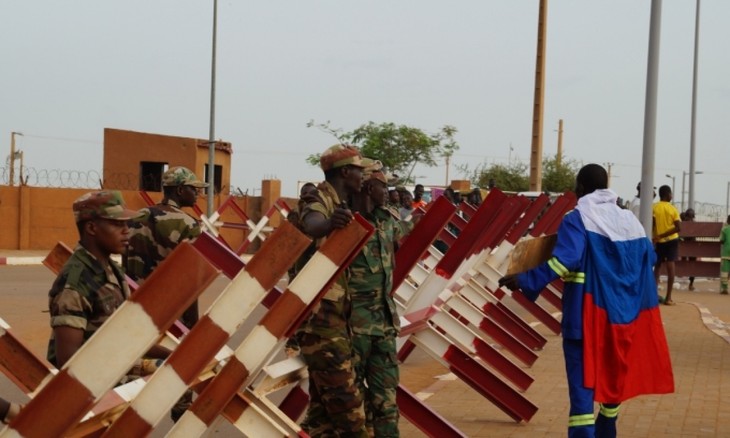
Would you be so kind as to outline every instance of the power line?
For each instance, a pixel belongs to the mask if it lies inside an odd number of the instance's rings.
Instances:
[[[80,143],[86,143],[99,145],[103,143],[97,140],[83,139],[64,137],[45,136],[39,135],[27,134],[23,134],[27,138],[32,138],[48,140],[52,140],[69,142]]]

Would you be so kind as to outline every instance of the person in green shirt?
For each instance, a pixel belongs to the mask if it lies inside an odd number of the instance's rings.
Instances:
[[[728,294],[728,279],[730,271],[730,216],[728,216],[726,222],[723,226],[720,233],[721,253],[721,294]]]

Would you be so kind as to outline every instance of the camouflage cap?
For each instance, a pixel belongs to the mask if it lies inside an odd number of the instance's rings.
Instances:
[[[168,170],[162,175],[162,186],[173,186],[186,185],[198,188],[203,188],[208,187],[209,184],[199,180],[191,170],[185,167],[179,166],[168,168]]]
[[[325,171],[350,165],[363,168],[367,166],[367,164],[363,163],[363,159],[358,148],[351,145],[337,144],[328,148],[320,157],[320,166],[323,171]]]
[[[383,168],[383,164],[378,160],[373,160],[366,158],[363,159],[369,161],[368,165],[363,171],[363,181],[373,180],[377,180],[382,182],[388,185],[388,178],[385,173]]]
[[[125,221],[139,217],[141,213],[137,211],[126,208],[123,198],[119,191],[96,191],[87,193],[75,200],[72,207],[76,223],[99,218]]]

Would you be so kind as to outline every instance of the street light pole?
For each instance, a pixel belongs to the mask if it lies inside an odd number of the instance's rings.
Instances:
[[[654,186],[655,145],[656,141],[657,97],[659,63],[659,56],[661,25],[661,14],[662,0],[652,0],[651,7],[649,30],[649,42],[647,62],[647,74],[645,102],[641,181],[643,187],[648,188]],[[652,204],[653,198],[651,190],[643,190],[640,196],[641,200],[639,217],[647,236],[652,236]]]
[[[727,184],[726,197],[726,215],[730,215],[730,182],[729,180]]]
[[[685,192],[685,183],[687,172],[683,171],[682,186],[682,193],[681,200],[680,209],[683,213],[684,210]]]
[[[665,176],[672,179],[672,191],[673,195],[676,194],[675,189],[675,181],[676,177],[672,175],[668,174],[665,175]]]
[[[695,196],[694,195],[695,183],[694,179],[695,171],[695,152],[696,146],[695,142],[696,134],[696,112],[697,90],[698,62],[699,29],[700,19],[700,0],[696,0],[696,14],[695,33],[694,50],[693,73],[692,95],[691,112],[691,121],[689,175],[690,173],[689,185],[688,208],[694,209]]]
[[[15,171],[14,170],[16,156],[15,143],[15,136],[18,135],[23,136],[23,134],[19,132],[11,132],[11,144],[10,155],[9,182],[9,186],[13,186],[14,184]],[[21,177],[22,179],[22,172]]]
[[[682,188],[682,192],[681,211],[686,211],[684,210],[685,190],[685,184],[686,176],[690,174],[690,182],[691,182],[693,178],[692,177],[691,172],[689,172],[683,171]],[[702,171],[695,171],[694,174],[701,174],[704,172]],[[690,208],[694,209],[694,207],[688,204],[688,208]]]
[[[213,214],[214,208],[215,176],[215,112],[216,56],[217,24],[217,0],[214,0],[212,39],[212,55],[211,78],[210,113],[209,136],[209,145],[208,174],[207,183],[209,184],[207,194],[207,214],[209,218]]]

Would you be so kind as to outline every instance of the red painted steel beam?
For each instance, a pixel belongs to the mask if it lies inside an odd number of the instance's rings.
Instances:
[[[37,356],[23,344],[21,340],[12,333],[10,327],[6,325],[4,321],[0,320],[0,371],[25,393],[29,394],[37,390],[46,379],[50,378],[52,366],[44,360]]]
[[[473,254],[473,249],[476,243],[475,239],[487,228],[497,215],[506,197],[501,191],[494,189],[467,224],[457,240],[435,267],[436,274],[447,279],[451,278],[465,258]]]
[[[285,397],[279,405],[279,409],[293,421],[298,421],[298,420],[304,412],[307,406],[309,398],[308,394],[302,389],[300,385],[295,385]]]
[[[483,309],[487,315],[503,327],[510,327],[510,333],[517,336],[525,345],[534,350],[541,350],[547,344],[547,339],[543,336],[505,305],[501,301],[490,305],[488,309]],[[524,333],[524,336],[520,335]]]
[[[538,410],[536,406],[492,373],[477,362],[463,351],[452,345],[446,351],[444,358],[449,364],[450,370],[496,406],[516,421],[529,421]]]
[[[519,221],[509,232],[505,238],[505,240],[515,245],[527,232],[530,225],[534,222],[537,217],[545,208],[549,200],[549,197],[543,193],[537,198],[531,202],[529,206],[525,211],[523,216]]]
[[[473,345],[479,357],[506,377],[516,386],[525,392],[534,381],[534,378],[521,369],[491,346],[479,338],[475,338]]]
[[[436,412],[430,409],[413,394],[400,384],[397,389],[397,402],[401,415],[421,430],[426,436],[434,438],[457,438],[468,437]]]
[[[561,323],[557,320],[540,305],[528,299],[520,291],[511,295],[512,299],[523,307],[555,334],[561,334]]]
[[[532,327],[500,302],[497,294],[490,291],[484,288],[476,282],[469,282],[471,283],[459,289],[458,293],[482,312],[485,318],[490,319],[497,323],[501,330],[505,330],[520,342],[516,345],[523,344],[533,350],[540,350],[548,341]],[[473,322],[476,326],[482,324]],[[486,299],[489,295],[493,299]],[[499,288],[496,292],[500,292]],[[504,292],[500,295],[504,296]]]
[[[502,345],[512,354],[518,359],[528,366],[532,366],[538,357],[532,349],[522,343],[515,337],[513,332],[507,331],[488,317],[483,319],[478,328],[498,343]]]
[[[438,233],[443,229],[448,221],[453,215],[456,208],[452,203],[442,197],[439,197],[415,226],[409,235],[405,238],[395,256],[395,268],[393,274],[393,286],[391,294],[399,287],[413,267],[436,238]]]
[[[522,391],[526,391],[535,380],[523,370],[493,347],[480,338],[478,334],[467,327],[470,322],[460,320],[457,313],[452,309],[448,312],[441,312],[433,316],[430,320],[431,325],[438,331],[443,334],[450,340],[454,340],[468,350],[473,347],[473,352],[487,364],[509,380]]]

